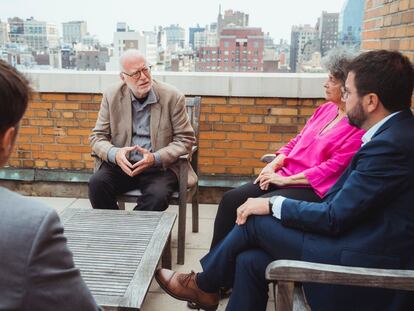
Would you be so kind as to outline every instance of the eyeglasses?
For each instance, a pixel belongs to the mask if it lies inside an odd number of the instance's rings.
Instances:
[[[142,73],[146,76],[148,76],[151,70],[151,66],[146,66],[141,69],[131,74],[125,72],[121,72],[124,74],[136,80],[139,80],[140,78]]]

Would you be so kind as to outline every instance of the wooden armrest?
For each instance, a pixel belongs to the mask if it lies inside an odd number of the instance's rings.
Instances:
[[[384,288],[406,290],[414,290],[414,270],[375,269],[371,268],[366,268],[331,265],[299,261],[283,260],[278,260],[271,263],[267,266],[266,273],[266,279],[273,281],[308,282],[334,284]]]
[[[265,163],[269,163],[273,161],[276,157],[276,155],[274,154],[266,154],[262,156],[260,160]]]

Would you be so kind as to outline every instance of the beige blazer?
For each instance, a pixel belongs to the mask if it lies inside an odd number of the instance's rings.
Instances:
[[[165,83],[153,80],[153,89],[158,101],[151,105],[150,130],[152,150],[157,151],[160,155],[163,168],[169,168],[178,176],[179,170],[177,160],[179,156],[190,153],[195,141],[194,131],[190,123],[185,107],[185,99],[184,95],[172,86]],[[99,158],[95,163],[95,169],[99,169],[103,161],[108,161],[107,155],[109,150],[114,146],[119,147],[131,146],[132,138],[132,109],[130,91],[125,83],[119,83],[110,87],[103,95],[96,125],[91,134],[89,140],[93,151]],[[189,187],[195,185],[197,177],[190,164],[188,164],[188,181]]]

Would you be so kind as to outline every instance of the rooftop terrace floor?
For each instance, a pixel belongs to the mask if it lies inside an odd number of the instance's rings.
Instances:
[[[173,269],[182,272],[188,272],[192,270],[198,272],[202,270],[198,260],[207,253],[210,245],[213,231],[214,220],[217,209],[217,205],[205,204],[201,204],[200,207],[199,233],[192,233],[191,226],[191,205],[188,205],[187,212],[187,227],[185,265],[176,265],[177,245],[177,220],[175,223],[172,236]],[[192,310],[187,308],[186,302],[180,301],[173,298],[168,295],[160,288],[154,279],[144,302],[143,311],[185,311]],[[65,198],[55,197],[31,197],[34,199],[40,201],[53,208],[59,213],[68,207],[75,208],[92,208],[88,199]],[[223,311],[226,307],[228,299],[220,301],[218,311]],[[273,298],[268,301],[267,311],[273,310]],[[171,206],[166,210],[177,213],[177,206]],[[126,209],[132,209],[135,204],[127,203]]]

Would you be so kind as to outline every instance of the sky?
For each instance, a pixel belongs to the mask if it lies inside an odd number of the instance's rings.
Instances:
[[[188,27],[193,27],[198,24],[202,27],[217,20],[220,4],[222,11],[232,9],[249,14],[249,26],[262,28],[265,33],[269,32],[277,43],[281,38],[290,41],[291,25],[309,24],[314,26],[322,11],[332,12],[340,12],[345,0],[226,0],[168,0],[164,1],[154,0],[141,1],[137,0],[51,0],[0,0],[0,20],[5,21],[10,17],[19,17],[25,19],[33,16],[36,20],[52,22],[58,24],[61,36],[61,23],[76,20],[86,20],[89,33],[97,36],[103,43],[111,43],[117,22],[126,22],[130,28],[140,31],[145,30],[152,30],[156,25],[167,26],[171,24],[178,24],[188,31]]]

